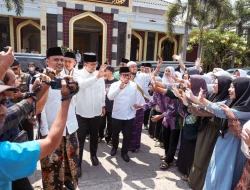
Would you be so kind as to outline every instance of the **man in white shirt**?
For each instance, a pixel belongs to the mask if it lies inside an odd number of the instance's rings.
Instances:
[[[139,102],[145,103],[145,101],[149,102],[149,99],[146,94],[145,90],[151,80],[151,73],[147,73],[137,72],[138,70],[137,65],[135,62],[131,61],[126,65],[129,67],[131,80],[133,80],[137,85],[137,89],[138,91],[141,95],[141,101]],[[142,109],[138,109],[136,113],[135,121],[133,125],[132,132],[132,136],[129,149],[132,152],[138,152],[140,148],[141,140],[141,136],[142,128],[144,117],[144,113]],[[160,68],[160,64],[158,64],[156,69],[153,74],[155,76],[157,75]]]
[[[73,100],[72,99],[70,103],[66,125],[61,143],[59,147],[56,151],[42,159],[41,162],[42,173],[43,187],[45,189],[62,189],[64,184],[68,189],[76,189],[78,185],[78,171],[79,149],[77,134],[78,125],[75,113]],[[41,127],[40,131],[43,139],[47,136],[52,125],[55,120],[61,105],[60,93],[60,89],[55,89],[49,88],[48,98],[44,108],[41,114]],[[47,50],[46,60],[47,66],[56,71],[55,81],[59,78],[66,76],[63,70],[63,65],[64,59],[71,60],[68,62],[74,62],[75,60],[72,55],[67,54],[65,58],[64,58],[60,47],[54,47]]]
[[[84,53],[84,68],[76,73],[76,78],[79,84],[79,88],[80,88],[79,92],[76,97],[76,114],[79,126],[78,132],[78,136],[80,149],[79,169],[81,174],[81,167],[83,152],[84,145],[87,132],[87,129],[90,135],[90,153],[92,164],[96,167],[99,163],[98,159],[96,155],[98,147],[98,135],[100,124],[101,116],[105,114],[105,84],[103,76],[104,76],[104,71],[107,66],[103,64],[97,72],[96,69],[97,65],[96,58],[96,54],[92,53]]]
[[[140,94],[138,94],[137,86],[134,82],[130,81],[130,73],[128,67],[120,67],[119,72],[120,81],[116,82],[111,85],[109,90],[108,97],[110,100],[114,100],[112,115],[113,120],[112,121],[113,134],[112,135],[112,141],[113,147],[111,151],[111,156],[114,156],[116,154],[119,142],[119,134],[122,130],[123,136],[123,142],[122,144],[121,155],[124,160],[129,163],[130,159],[127,153],[129,148],[130,140],[132,133],[132,127],[134,119],[136,112],[134,105],[140,102]]]

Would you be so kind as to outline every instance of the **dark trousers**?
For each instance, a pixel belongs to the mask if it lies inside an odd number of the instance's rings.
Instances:
[[[101,116],[97,116],[93,118],[84,118],[79,115],[75,115],[77,116],[78,125],[79,127],[77,131],[78,138],[79,144],[79,167],[81,167],[82,158],[83,154],[84,145],[86,136],[88,131],[90,135],[90,153],[91,157],[96,156],[96,154],[98,147],[98,135],[100,124]]]
[[[180,130],[174,129],[172,130],[169,128],[164,127],[163,130],[163,137],[165,153],[166,157],[165,162],[169,164],[173,162],[174,157],[177,147],[179,138]]]
[[[12,190],[25,190],[23,189],[28,190],[33,190],[33,188],[28,178],[27,177],[25,178],[20,179],[13,181],[12,182]]]
[[[34,134],[33,124],[32,124],[26,119],[21,122],[21,127],[19,127],[21,131],[22,130],[23,130],[27,132],[29,142],[30,141],[32,141],[34,137],[33,138]]]
[[[151,121],[152,116],[157,115],[161,115],[161,113],[156,111],[156,110],[153,109],[150,114],[150,123],[149,128],[148,132],[149,130],[149,135],[150,135],[157,139],[161,142],[162,142],[160,137],[162,136],[160,136],[162,129],[162,123],[163,119],[161,119],[158,121],[156,123]]]
[[[112,134],[112,112],[106,112],[105,116],[101,117],[101,123],[99,131],[99,136],[100,138],[104,138],[105,136],[105,138],[107,141],[107,142],[111,140]],[[104,133],[106,127],[106,123],[107,125],[106,136]]]
[[[149,110],[144,111],[144,123],[143,121],[145,127],[146,126],[149,124],[149,118],[151,110],[152,109],[147,109]]]
[[[113,118],[112,122],[113,129],[112,140],[113,148],[117,149],[118,148],[119,140],[119,135],[122,130],[123,136],[123,141],[122,145],[121,154],[123,155],[128,153],[129,145],[130,145],[130,141],[132,134],[132,127],[134,120],[135,119],[127,120],[121,120],[115,119]]]

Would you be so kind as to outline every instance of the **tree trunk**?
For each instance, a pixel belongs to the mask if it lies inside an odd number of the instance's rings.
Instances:
[[[184,35],[183,50],[182,59],[185,63],[186,59],[187,49],[188,42],[188,38],[189,37],[188,35],[189,23],[190,17],[189,19],[190,15],[190,5],[188,5],[188,9],[187,16],[185,23],[185,31]]]
[[[199,41],[199,42],[197,56],[197,58],[201,58],[202,50],[203,42],[201,38]]]

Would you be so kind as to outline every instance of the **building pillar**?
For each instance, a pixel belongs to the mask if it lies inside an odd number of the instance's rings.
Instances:
[[[125,58],[129,60],[130,60],[131,47],[132,31],[132,18],[130,17],[128,17],[127,26],[127,28],[126,35],[127,33],[126,38],[126,43]]]
[[[144,42],[144,48],[143,57],[143,61],[146,61],[147,57],[147,49],[148,35],[148,31],[145,31]]]
[[[13,49],[14,53],[15,51],[14,36],[14,29],[13,20],[13,16],[9,16],[9,21],[10,35],[10,45]]]
[[[40,29],[41,51],[40,53],[42,54],[46,54],[47,46],[47,11],[45,6],[41,6],[40,9],[41,14],[40,17]]]
[[[160,33],[156,32],[155,37],[155,43],[154,47],[155,45],[154,50],[154,60],[157,60],[157,54],[158,50],[157,52],[158,48],[158,34]]]

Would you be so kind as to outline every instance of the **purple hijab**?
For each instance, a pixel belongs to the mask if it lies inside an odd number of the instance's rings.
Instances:
[[[207,85],[205,80],[202,75],[191,75],[190,78],[191,86],[191,90],[194,95],[197,96],[199,95],[200,89],[201,87],[204,91],[204,95],[206,95],[208,92]]]

